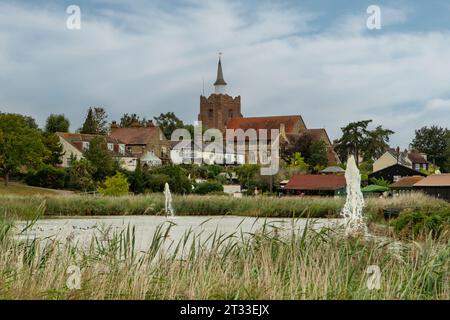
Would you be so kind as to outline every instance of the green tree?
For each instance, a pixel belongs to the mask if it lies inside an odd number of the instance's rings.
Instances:
[[[31,123],[35,121],[30,122],[30,118],[15,114],[0,114],[0,171],[4,177],[4,182],[7,187],[10,175],[23,167],[36,167],[42,163],[42,155],[44,151],[44,146],[40,137],[40,133]]]
[[[364,161],[369,161],[377,159],[383,155],[389,146],[390,135],[394,134],[394,131],[388,129],[384,129],[381,125],[375,128],[374,130],[368,131],[368,133],[363,146],[363,151]]]
[[[131,127],[133,123],[138,123],[142,126],[146,126],[147,124],[147,122],[145,118],[144,118],[141,120],[139,116],[135,114],[128,115],[130,114],[126,113],[120,119],[119,127],[124,128]]]
[[[307,133],[302,133],[302,134],[290,137],[289,138],[289,143],[285,142],[280,144],[280,158],[287,163],[289,163],[291,159],[295,154],[295,153],[300,152],[305,158],[309,156],[310,148],[313,141],[312,136]]]
[[[145,189],[145,185],[144,176],[140,160],[138,158],[135,171],[131,174],[129,176],[130,185],[130,189],[133,193],[137,194],[144,193]]]
[[[439,167],[446,167],[446,163],[450,162],[449,161],[450,149],[450,131],[446,128],[436,126],[432,126],[429,128],[425,126],[415,131],[415,136],[411,144],[411,147],[419,151],[427,154],[428,160]],[[449,167],[444,169],[450,169]]]
[[[170,139],[173,131],[179,128],[183,128],[185,127],[183,121],[178,118],[173,112],[168,112],[166,113],[161,113],[158,117],[154,117],[154,119],[168,140],[169,139]]]
[[[359,158],[362,153],[365,161],[372,160],[382,155],[388,147],[389,138],[394,132],[388,129],[384,129],[381,125],[372,130],[368,130],[368,126],[373,120],[363,120],[361,121],[353,122],[342,128],[341,129],[343,134],[341,138],[334,141],[334,147],[339,156],[342,161],[347,161],[348,155],[351,154],[355,156],[356,163],[359,164]]]
[[[362,120],[364,121],[353,122],[342,128],[341,129],[343,134],[342,137],[334,142],[335,149],[339,156],[342,161],[346,161],[349,154],[354,154],[357,165],[359,162],[359,155],[363,146],[366,145],[366,138],[368,134],[368,124],[373,120]]]
[[[71,165],[67,170],[66,178],[67,180],[66,186],[67,186],[71,189],[80,190],[85,192],[94,190],[95,184],[93,180],[92,175],[95,169],[89,161],[85,159],[78,160],[72,160]]]
[[[117,172],[114,176],[110,177],[107,177],[105,182],[104,183],[105,187],[99,187],[98,190],[102,195],[109,196],[120,196],[127,195],[129,190],[129,183],[125,175],[119,172]]]
[[[69,132],[70,122],[63,114],[52,114],[47,118],[46,122],[45,131],[49,133],[64,132]]]
[[[253,164],[245,164],[236,168],[236,174],[240,182],[240,185],[245,189],[247,189],[249,194],[254,190],[255,184],[255,178],[260,169],[259,165]]]
[[[57,165],[62,163],[62,157],[65,153],[62,145],[59,138],[56,134],[48,132],[44,132],[40,135],[42,136],[42,141],[45,147],[43,158],[43,163],[51,165]]]
[[[311,167],[316,168],[322,168],[327,166],[328,165],[328,161],[327,148],[325,142],[321,141],[322,140],[318,140],[316,141],[312,141],[309,147],[309,154],[307,158],[305,158],[306,163],[310,165]]]
[[[114,172],[114,161],[112,157],[111,152],[107,148],[106,140],[102,137],[95,137],[90,141],[89,148],[85,151],[84,156],[93,166],[94,170],[92,175],[95,181],[102,181],[109,175]]]
[[[100,107],[93,107],[95,108],[89,107],[87,115],[80,132],[86,134],[105,134],[108,132],[107,123],[107,117],[105,109]]]
[[[294,168],[295,168],[306,171],[308,170],[308,165],[305,161],[300,152],[296,152],[291,158],[289,163],[289,167]]]

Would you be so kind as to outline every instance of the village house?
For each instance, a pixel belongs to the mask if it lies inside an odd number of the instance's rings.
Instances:
[[[200,111],[198,118],[204,127],[217,129],[222,132],[224,139],[226,139],[226,130],[231,129],[236,130],[241,129],[245,131],[254,129],[258,134],[261,129],[267,130],[266,150],[270,150],[277,137],[280,145],[283,143],[290,143],[291,139],[302,134],[309,134],[313,140],[319,140],[324,142],[327,150],[328,165],[335,165],[340,163],[339,159],[333,148],[332,144],[325,129],[308,129],[300,115],[275,116],[259,117],[244,117],[241,112],[241,96],[233,97],[227,94],[227,84],[224,80],[221,59],[219,58],[216,81],[214,82],[215,92],[208,97],[200,96]],[[245,160],[254,162],[255,152],[252,154],[248,143],[246,143],[245,150]],[[280,135],[276,137],[271,137],[271,129],[279,129]],[[270,158],[270,151],[266,156]]]
[[[379,171],[383,169],[391,166],[395,164],[399,164],[407,167],[414,170],[419,171],[422,169],[427,171],[429,168],[429,163],[426,154],[420,152],[416,150],[409,150],[400,151],[399,147],[397,149],[389,148],[384,154],[373,163],[373,171]]]
[[[427,174],[415,170],[407,166],[400,164],[395,164],[391,165],[380,170],[372,172],[368,177],[370,182],[374,178],[379,179],[383,179],[391,183],[398,182],[401,178],[411,176],[421,176],[425,177]]]
[[[61,167],[70,167],[72,160],[79,160],[84,158],[83,153],[89,149],[91,141],[95,138],[99,138],[103,139],[107,146],[107,149],[110,151],[114,158],[118,160],[122,168],[127,169],[128,163],[135,163],[136,159],[130,154],[126,152],[125,143],[118,139],[109,136],[89,134],[73,133],[67,133],[57,132],[56,134],[59,138],[63,149],[63,153]]]
[[[170,160],[170,154],[171,144],[169,140],[167,140],[161,129],[150,120],[145,126],[143,126],[137,122],[133,123],[131,127],[120,128],[115,121],[112,122],[109,137],[120,140],[125,144],[126,152],[130,154],[137,159],[141,159],[141,163],[143,166],[158,163],[168,163]]]

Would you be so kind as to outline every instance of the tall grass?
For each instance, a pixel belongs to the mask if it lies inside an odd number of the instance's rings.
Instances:
[[[281,198],[275,197],[252,197],[236,198],[224,196],[203,196],[190,195],[186,196],[174,196],[174,207],[177,215],[233,215],[267,217],[337,217],[345,201],[345,198],[320,197],[285,197]],[[45,207],[43,214],[47,216],[126,215],[156,215],[164,213],[164,197],[158,193],[142,196],[109,197],[93,196],[83,196],[79,195],[50,197],[34,196],[25,197],[21,196],[0,196],[0,210],[20,218],[32,218],[36,208],[43,202]],[[448,206],[446,202],[422,195],[413,195],[389,199],[367,198],[366,203],[365,213],[373,219],[381,217],[383,208],[391,206],[401,208],[407,208],[416,207],[433,209]]]
[[[245,235],[237,233],[228,235],[215,232],[206,240],[202,241],[188,230],[183,238],[168,249],[164,246],[172,224],[161,225],[157,230],[147,251],[143,253],[136,253],[134,243],[134,229],[128,228],[119,232],[105,231],[94,239],[89,247],[82,249],[69,242],[64,244],[48,241],[41,242],[36,240],[22,241],[15,240],[11,232],[11,223],[2,221],[1,225],[0,250],[0,299],[248,299],[450,299],[449,277],[450,245],[428,240],[420,244],[411,242],[396,250],[385,244],[361,238],[344,238],[334,231],[325,229],[317,232],[308,227],[301,233],[281,234],[266,226],[257,233]],[[68,266],[77,265],[81,270],[81,290],[71,290],[67,288]],[[381,270],[380,290],[367,288],[367,268],[371,265],[378,265]]]

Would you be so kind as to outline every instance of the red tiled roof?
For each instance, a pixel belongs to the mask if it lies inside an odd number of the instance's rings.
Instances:
[[[304,123],[302,117],[298,115],[292,115],[288,116],[279,116],[257,117],[250,117],[234,118],[230,119],[227,125],[227,129],[244,129],[242,130],[253,129],[257,130],[260,129],[280,129],[281,124],[284,124],[286,134],[287,133],[293,133],[295,126],[299,121],[304,127]]]
[[[151,142],[152,138],[156,135],[158,140],[160,139],[159,135],[160,131],[159,127],[131,127],[127,128],[115,128],[111,130],[110,137],[119,139],[126,144],[131,145],[145,145]]]
[[[414,187],[445,187],[450,187],[450,174],[433,174],[414,184]]]
[[[346,183],[345,176],[341,175],[296,175],[291,178],[285,188],[285,189],[298,190],[337,190],[346,187]]]
[[[413,187],[414,184],[424,179],[424,177],[422,176],[407,176],[409,177],[404,177],[400,179],[396,182],[390,185],[391,188],[409,188]]]
[[[408,157],[411,161],[413,163],[419,163],[421,164],[428,163],[428,162],[421,153],[415,150],[412,150],[408,155]]]
[[[75,142],[89,142],[93,139],[97,137],[104,138],[107,143],[124,144],[124,142],[119,139],[110,136],[104,135],[87,134],[75,133],[57,132],[56,134],[61,137],[67,141],[72,143]]]

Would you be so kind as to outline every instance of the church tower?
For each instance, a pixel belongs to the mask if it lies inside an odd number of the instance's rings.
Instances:
[[[200,112],[197,119],[202,122],[204,127],[218,129],[224,132],[230,119],[242,117],[241,110],[241,96],[232,97],[226,93],[227,84],[224,79],[220,55],[219,57],[217,72],[217,77],[214,85],[215,91],[208,98],[204,96],[200,96]]]

